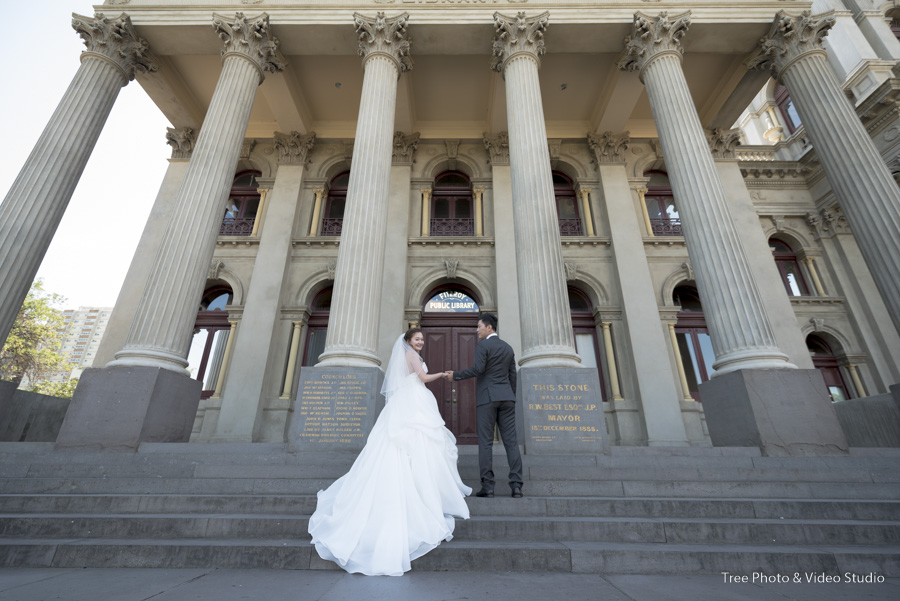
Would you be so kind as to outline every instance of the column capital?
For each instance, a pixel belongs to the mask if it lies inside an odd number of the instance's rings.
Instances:
[[[736,148],[741,142],[741,133],[740,129],[723,130],[717,128],[706,131],[707,141],[714,159],[736,159]]]
[[[797,60],[811,53],[825,53],[822,41],[836,21],[833,11],[816,15],[812,15],[808,9],[797,15],[792,15],[781,9],[777,14],[769,31],[760,41],[759,51],[745,63],[749,69],[771,70],[776,79],[780,78],[782,73]]]
[[[595,160],[598,165],[602,163],[624,163],[625,159],[624,154],[628,147],[630,140],[630,132],[624,132],[620,134],[615,134],[609,130],[599,135],[589,133],[587,137],[589,146],[593,153]]]
[[[251,61],[259,70],[261,84],[266,72],[273,73],[283,71],[285,67],[277,52],[279,42],[277,38],[271,35],[269,24],[269,17],[267,13],[263,13],[254,18],[248,18],[241,12],[236,12],[233,18],[213,13],[213,26],[224,45],[222,52],[223,59],[231,55],[238,55]]]
[[[385,55],[391,58],[396,64],[399,73],[412,70],[413,62],[410,53],[412,40],[407,32],[408,12],[391,18],[386,18],[385,12],[377,12],[374,18],[354,12],[354,23],[359,40],[358,54],[363,57],[363,64],[371,57],[375,55]]]
[[[490,152],[490,161],[491,165],[509,165],[509,142],[508,133],[504,131],[494,135],[490,135],[486,132],[483,133],[483,141],[484,147]]]
[[[135,73],[155,72],[159,69],[150,51],[147,41],[137,36],[132,25],[130,18],[124,13],[112,20],[99,12],[92,18],[72,13],[72,26],[85,43],[86,50],[82,52],[81,60],[93,56],[112,63],[120,69],[127,82],[134,79]]]
[[[657,57],[669,54],[676,55],[680,61],[683,54],[681,39],[686,33],[691,23],[691,11],[686,11],[670,18],[666,12],[661,12],[656,17],[640,12],[634,14],[632,33],[625,40],[625,47],[617,64],[620,69],[627,71],[639,71],[643,82],[643,72],[646,66]]]
[[[275,148],[278,154],[277,163],[280,165],[305,165],[308,153],[313,147],[315,143],[316,136],[316,132],[310,132],[306,134],[301,134],[295,131],[288,133],[274,132]]]
[[[172,147],[172,159],[190,159],[196,140],[196,132],[191,128],[185,127],[179,129],[171,128],[167,128],[166,139],[167,143]]]
[[[414,161],[414,154],[417,149],[420,133],[416,132],[409,134],[405,134],[400,131],[394,133],[392,156],[392,163],[395,165],[411,165]]]
[[[494,13],[494,22],[495,32],[493,40],[491,69],[503,73],[505,66],[512,57],[521,54],[529,54],[540,67],[540,57],[546,52],[543,37],[549,23],[549,12],[545,12],[534,17],[527,18],[525,11],[519,11],[515,17]]]

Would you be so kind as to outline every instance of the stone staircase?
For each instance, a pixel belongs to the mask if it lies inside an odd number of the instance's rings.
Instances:
[[[631,574],[804,573],[900,575],[900,449],[859,449],[844,457],[761,457],[758,449],[613,447],[609,456],[525,456],[525,498],[468,499],[473,519],[457,522],[455,538],[413,563],[414,570],[491,571],[536,571]],[[347,470],[354,456],[312,453],[292,454],[279,444],[144,444],[138,452],[54,451],[50,443],[0,443],[0,566],[37,567],[182,567],[338,569],[319,558],[309,543],[306,523],[315,506],[315,494]],[[460,455],[460,472],[467,484],[477,486],[477,456],[465,446]],[[495,457],[495,473],[505,473],[505,455]],[[506,483],[498,480],[497,493],[506,493]]]

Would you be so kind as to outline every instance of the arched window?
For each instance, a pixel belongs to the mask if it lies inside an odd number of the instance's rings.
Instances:
[[[682,236],[683,232],[680,217],[675,205],[673,193],[666,173],[661,171],[648,171],[644,175],[650,179],[647,185],[648,191],[645,196],[645,204],[650,223],[652,234],[656,236]]]
[[[256,179],[261,173],[257,171],[245,171],[240,173],[235,177],[229,197],[219,235],[224,236],[248,236],[252,233],[257,216],[260,202],[260,196]]]
[[[458,171],[447,171],[438,175],[435,179],[431,202],[430,236],[474,236],[474,205],[470,181],[467,175]]]
[[[802,124],[799,114],[796,109],[787,89],[784,85],[779,84],[776,88],[774,93],[775,101],[781,113],[784,120],[788,127],[789,133],[793,134]]]
[[[554,171],[552,174],[557,211],[561,236],[583,236],[583,229],[576,194],[572,180],[563,173]]]
[[[201,398],[209,398],[214,393],[224,359],[224,355],[230,331],[230,324],[225,306],[232,303],[233,295],[231,288],[226,285],[216,285],[207,289],[202,297],[194,328],[194,333],[188,357],[188,369],[192,377],[203,383]]]
[[[576,351],[581,358],[583,366],[598,369],[600,381],[603,382],[603,371],[601,365],[596,323],[593,314],[593,306],[588,296],[576,287],[568,286],[568,296],[576,348]],[[606,389],[604,385],[601,389],[602,400],[607,401]]]
[[[807,347],[812,358],[814,367],[820,371],[831,394],[833,401],[840,401],[850,398],[835,356],[829,344],[821,336],[811,335],[806,338]]]
[[[678,349],[684,369],[689,389],[693,398],[699,401],[699,384],[708,381],[714,372],[713,365],[715,361],[715,355],[708,331],[702,306],[697,289],[691,286],[678,286],[673,293],[673,301],[682,308],[677,317],[675,331],[678,344]]]
[[[805,296],[809,295],[809,291],[802,274],[796,255],[788,243],[775,237],[769,239],[769,245],[773,252],[773,257],[789,296]]]
[[[321,235],[326,236],[340,236],[342,229],[342,224],[345,207],[350,174],[349,170],[335,176],[329,184],[328,191],[322,218]]]
[[[333,288],[328,287],[317,294],[312,303],[309,311],[310,315],[308,324],[306,342],[301,366],[311,366],[316,364],[320,355],[324,352]]]

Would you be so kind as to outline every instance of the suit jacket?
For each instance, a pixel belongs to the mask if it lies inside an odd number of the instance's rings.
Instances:
[[[476,377],[476,394],[477,406],[499,401],[516,401],[516,366],[513,348],[497,336],[493,336],[479,342],[476,347],[474,366],[467,369],[454,372],[454,381]]]

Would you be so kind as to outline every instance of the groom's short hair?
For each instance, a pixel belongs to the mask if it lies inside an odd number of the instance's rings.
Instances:
[[[497,317],[490,313],[486,313],[479,316],[479,321],[483,323],[484,325],[492,328],[494,332],[498,332],[498,322]]]

